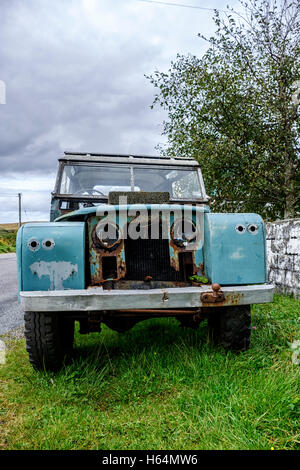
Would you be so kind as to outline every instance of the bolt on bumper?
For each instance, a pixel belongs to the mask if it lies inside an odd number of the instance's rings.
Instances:
[[[21,303],[24,311],[45,312],[70,312],[112,310],[157,309],[195,308],[204,307],[215,307],[242,305],[272,302],[274,291],[274,286],[269,284],[260,284],[256,285],[221,287],[223,295],[221,300],[209,302],[213,291],[209,285],[194,287],[186,287],[162,289],[130,290],[105,290],[101,287],[96,287],[80,290],[33,291],[23,291],[20,293]]]

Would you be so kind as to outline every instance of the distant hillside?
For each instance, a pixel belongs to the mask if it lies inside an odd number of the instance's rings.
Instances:
[[[17,230],[18,228],[18,223],[11,223],[1,224],[0,222],[0,230],[9,230],[7,231]]]
[[[0,230],[5,230],[10,231],[17,230],[19,225],[17,224],[19,223],[0,223]],[[22,225],[23,225],[27,223],[31,223],[44,222],[42,221],[34,221],[30,222],[23,222]]]

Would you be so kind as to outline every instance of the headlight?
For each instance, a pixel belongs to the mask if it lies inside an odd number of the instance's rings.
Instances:
[[[183,219],[176,222],[172,225],[171,232],[171,236],[174,242],[177,246],[182,247],[194,242],[195,242],[197,233],[197,229],[195,223],[191,220],[183,220]]]
[[[120,235],[119,228],[114,224],[110,222],[108,222],[104,220],[105,221],[100,221],[97,225],[95,231],[97,238],[103,248],[109,249],[116,248],[116,247],[120,241]]]

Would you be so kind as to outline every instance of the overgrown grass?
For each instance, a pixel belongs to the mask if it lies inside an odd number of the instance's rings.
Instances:
[[[299,449],[299,366],[292,363],[290,343],[299,338],[300,301],[284,296],[277,296],[273,304],[253,306],[253,327],[251,348],[246,353],[236,354],[218,349],[207,342],[207,323],[201,324],[199,330],[181,329],[174,319],[153,320],[141,323],[127,333],[120,335],[104,327],[101,335],[93,334],[81,336],[76,332],[76,349],[74,361],[57,374],[34,372],[28,362],[24,340],[10,340],[7,364],[0,367],[1,390],[0,395],[0,448],[5,449],[218,449]]]
[[[0,229],[0,254],[2,253],[6,253],[15,252],[16,250],[16,237],[17,231],[15,230],[8,230]]]

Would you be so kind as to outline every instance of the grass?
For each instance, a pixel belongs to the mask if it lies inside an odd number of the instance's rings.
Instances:
[[[6,340],[8,347],[7,362],[0,369],[0,449],[182,449],[299,449],[299,366],[292,363],[290,343],[299,338],[300,301],[286,296],[276,296],[273,304],[257,305],[253,307],[253,328],[251,348],[246,353],[236,354],[219,349],[208,343],[206,321],[197,330],[181,329],[175,319],[156,319],[140,323],[127,333],[120,335],[103,326],[103,333],[80,336],[77,330],[75,339],[76,347],[74,360],[57,374],[35,372],[28,363],[24,340]]]
[[[16,250],[16,237],[17,231],[15,230],[10,230],[4,229],[0,227],[0,254],[5,253],[15,252]]]

